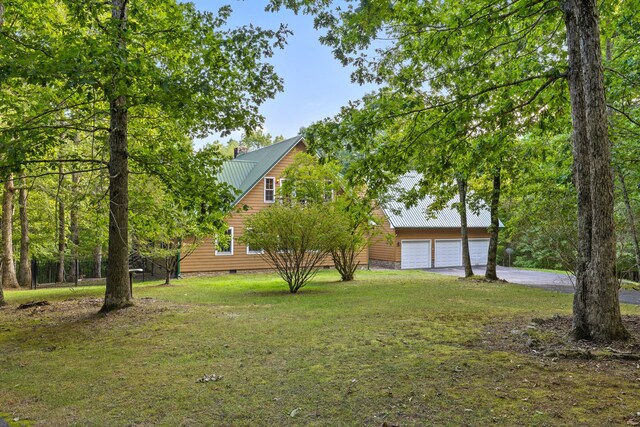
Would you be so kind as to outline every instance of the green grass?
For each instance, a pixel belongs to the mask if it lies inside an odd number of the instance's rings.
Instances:
[[[359,272],[357,282],[341,283],[334,272],[323,272],[297,295],[291,295],[278,277],[270,274],[236,275],[180,280],[169,288],[155,284],[135,285],[136,307],[105,315],[97,315],[103,288],[56,289],[5,292],[10,306],[0,310],[0,412],[36,425],[185,426],[216,425],[224,426],[299,425],[322,426],[379,425],[513,425],[622,424],[638,410],[640,370],[625,365],[618,370],[605,371],[575,362],[543,360],[483,345],[492,322],[519,318],[526,324],[530,318],[570,313],[572,296],[503,283],[473,283],[422,272]],[[46,299],[53,305],[40,309],[14,310],[18,303]],[[206,383],[196,381],[209,374],[223,375],[222,380]],[[622,306],[625,314],[640,314],[638,306]]]

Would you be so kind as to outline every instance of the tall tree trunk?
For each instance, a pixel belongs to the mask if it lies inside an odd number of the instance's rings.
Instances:
[[[127,128],[128,124],[127,101],[126,96],[119,93],[122,89],[119,85],[124,83],[124,77],[117,74],[114,78],[114,86],[110,95],[110,132],[109,136],[110,152],[109,170],[110,174],[110,210],[109,233],[108,262],[105,299],[102,309],[103,312],[126,307],[131,305],[131,294],[129,285],[128,264],[128,142]],[[127,25],[127,0],[111,0],[112,8],[112,19],[118,31],[118,38],[115,43],[114,48],[119,51],[122,57],[126,56],[126,46],[124,38]]]
[[[94,274],[95,278],[100,278],[102,277],[101,273],[102,261],[102,243],[98,243],[94,248],[93,257],[94,255]]]
[[[4,183],[3,207],[2,218],[2,243],[3,247],[2,264],[2,287],[7,288],[18,288],[19,284],[16,275],[13,253],[13,236],[12,232],[13,220],[13,201],[15,190],[13,178],[11,173]]]
[[[21,233],[20,248],[20,260],[18,274],[18,281],[21,287],[30,287],[32,276],[30,258],[30,244],[29,227],[27,211],[27,195],[26,180],[23,172],[20,177],[19,200],[19,209]]]
[[[622,323],[618,297],[618,289],[615,273],[615,233],[613,215],[613,181],[611,167],[610,145],[607,130],[607,119],[597,7],[594,0],[566,0],[563,5],[566,26],[569,63],[568,81],[572,111],[574,158],[574,178],[578,196],[578,264],[576,268],[576,290],[573,307],[573,334],[576,339],[588,339],[600,341],[608,341],[627,338],[628,334]]]
[[[621,170],[618,170],[617,176],[620,182],[624,201],[627,218],[634,248],[635,261],[636,263],[635,268],[638,273],[640,273],[640,247],[638,239],[637,229],[635,223],[635,218],[631,207],[630,200],[624,176]]]
[[[73,196],[70,207],[69,218],[69,227],[71,248],[71,257],[73,262],[72,275],[73,282],[76,282],[78,278],[76,276],[78,273],[77,265],[78,261],[79,239],[78,208],[79,202],[77,194],[78,194],[79,174],[78,172],[73,171],[71,175],[72,181],[72,185],[71,187]],[[75,145],[79,143],[77,135],[74,140]]]
[[[66,241],[65,218],[65,206],[62,191],[64,180],[64,172],[62,163],[59,164],[59,177],[58,200],[58,263],[56,277],[56,282],[61,283],[65,281],[64,275],[65,259]]]
[[[0,4],[0,29],[2,29],[4,22],[4,5],[1,1]],[[0,282],[0,306],[6,305],[6,300],[5,302],[4,294],[2,289],[4,285],[3,281],[1,284]],[[2,267],[3,262],[0,259],[0,278],[4,269]],[[4,250],[3,253],[4,255]]]
[[[467,221],[467,205],[466,200],[468,184],[466,178],[458,177],[456,179],[458,188],[459,198],[459,204],[458,209],[460,217],[461,225],[462,251],[462,258],[465,271],[465,277],[469,277],[473,276],[473,271],[470,258]]]
[[[499,215],[498,217],[499,208],[501,185],[501,178],[500,171],[499,169],[494,173],[493,180],[493,186],[490,207],[490,216],[491,220],[490,231],[490,239],[488,251],[488,260],[485,274],[485,278],[492,280],[497,280],[497,252],[499,232]]]

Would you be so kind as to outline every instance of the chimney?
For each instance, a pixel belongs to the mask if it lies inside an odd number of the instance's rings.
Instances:
[[[239,146],[234,148],[234,159],[240,155],[249,152],[248,147],[241,145]]]

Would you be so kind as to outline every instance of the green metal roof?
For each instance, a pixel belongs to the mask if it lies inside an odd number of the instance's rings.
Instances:
[[[217,176],[220,180],[229,184],[238,190],[238,195],[234,203],[236,204],[290,151],[303,139],[300,135],[269,146],[239,155],[235,159],[223,162],[221,173]]]

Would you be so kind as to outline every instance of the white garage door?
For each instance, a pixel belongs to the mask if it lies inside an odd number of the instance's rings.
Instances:
[[[436,240],[435,245],[435,267],[442,267],[459,266],[462,264],[461,247],[461,240]]]
[[[471,263],[473,265],[486,265],[487,263],[489,243],[489,239],[469,239],[469,248]]]
[[[427,240],[406,240],[401,242],[401,269],[431,268],[431,242]]]

